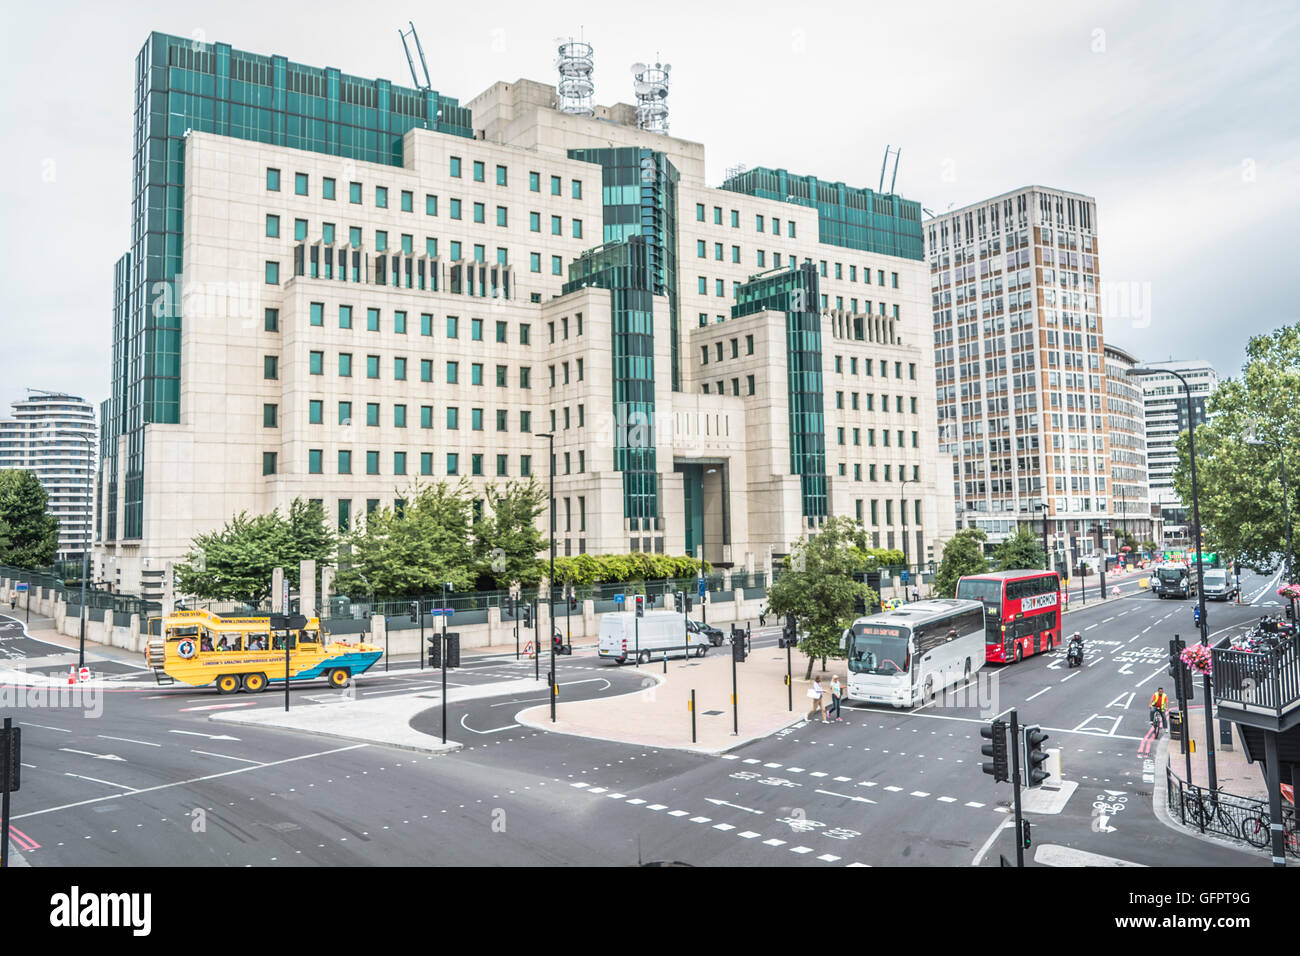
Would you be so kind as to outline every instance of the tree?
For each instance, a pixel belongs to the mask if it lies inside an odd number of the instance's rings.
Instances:
[[[4,529],[3,540],[0,540],[0,562],[25,569],[35,569],[52,565],[58,544],[58,520],[47,512],[48,495],[34,473],[26,470],[2,470],[0,474],[0,524]]]
[[[471,532],[472,497],[469,483],[463,478],[455,487],[444,482],[422,485],[416,482],[407,493],[405,510],[399,515],[389,508],[379,508],[368,515],[363,526],[346,535],[335,587],[341,593],[365,593],[399,597],[437,592],[448,582],[457,590],[470,590],[476,579]]]
[[[768,591],[768,612],[778,617],[793,613],[805,635],[797,646],[809,658],[804,679],[810,679],[815,659],[838,654],[842,634],[853,622],[855,601],[859,599],[870,605],[877,597],[868,586],[853,579],[853,574],[862,569],[866,558],[856,544],[856,523],[842,517],[828,520],[818,534],[796,543],[785,561],[785,568]]]
[[[538,554],[549,547],[549,538],[540,531],[537,525],[538,518],[548,511],[546,489],[532,477],[524,481],[510,481],[502,488],[490,483],[486,488],[487,514],[474,524],[474,559],[499,587],[506,588],[516,584],[534,588],[540,581]]]
[[[220,530],[195,536],[185,562],[175,566],[178,592],[203,599],[236,600],[257,604],[270,595],[274,568],[282,567],[291,587],[299,587],[300,561],[314,559],[319,567],[334,561],[336,537],[326,524],[322,504],[294,499],[286,517],[275,508],[271,513],[249,517],[246,511],[235,516]]]
[[[1027,527],[1021,526],[1014,535],[1006,539],[994,549],[993,562],[999,570],[1026,569],[1042,569],[1045,565],[1045,555],[1039,538]]]
[[[1293,537],[1300,510],[1300,405],[1294,399],[1300,392],[1300,323],[1252,338],[1247,346],[1247,358],[1240,379],[1222,380],[1208,401],[1208,422],[1196,429],[1198,503],[1204,541],[1213,540],[1220,551],[1241,556],[1242,563],[1259,571],[1275,569],[1282,557],[1286,539],[1281,478],[1281,455],[1285,455]],[[1173,477],[1175,489],[1192,515],[1189,444],[1186,431],[1177,441],[1178,460]],[[1245,444],[1253,429],[1255,437],[1273,444],[1261,447]],[[1181,403],[1185,399],[1180,386],[1176,398]]]
[[[962,576],[988,572],[988,562],[984,554],[983,545],[988,535],[979,527],[961,528],[944,546],[943,555],[935,577],[935,591],[941,597],[953,597],[959,580]]]

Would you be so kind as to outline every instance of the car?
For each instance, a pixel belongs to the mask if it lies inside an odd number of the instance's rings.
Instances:
[[[687,628],[692,636],[692,640],[702,637],[707,639],[712,646],[717,647],[723,644],[725,636],[722,630],[702,622],[687,618]]]

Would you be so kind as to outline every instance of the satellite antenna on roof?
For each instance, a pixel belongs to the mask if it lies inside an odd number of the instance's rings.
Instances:
[[[634,76],[634,90],[637,101],[637,126],[641,129],[661,134],[667,134],[669,126],[666,100],[669,90],[669,75],[672,65],[656,62],[652,67],[639,62],[632,65],[631,70]]]
[[[424,54],[413,21],[408,21],[409,31],[404,31],[399,28],[399,33],[401,37],[415,88],[423,92],[431,91],[431,83]],[[416,71],[407,40],[408,35],[412,38],[419,57],[424,75],[424,81],[422,85]]]
[[[593,99],[594,85],[592,79],[594,66],[592,45],[582,40],[570,39],[556,38],[557,55],[555,65],[560,76],[557,86],[560,111],[575,115],[594,116]]]

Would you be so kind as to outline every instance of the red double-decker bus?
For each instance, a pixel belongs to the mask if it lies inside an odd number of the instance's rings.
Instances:
[[[1061,643],[1061,621],[1060,578],[1056,572],[1033,570],[1009,570],[961,577],[956,590],[956,598],[982,601],[985,608],[985,629],[986,661],[992,663],[1012,662],[1055,647]]]

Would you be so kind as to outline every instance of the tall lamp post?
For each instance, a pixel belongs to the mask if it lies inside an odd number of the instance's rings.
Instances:
[[[907,542],[908,533],[906,520],[907,504],[906,498],[902,497],[900,501],[900,517],[902,529],[901,535],[902,539],[902,550],[904,557],[904,570],[908,572],[910,579],[910,569]],[[900,483],[902,494],[905,496],[905,487],[907,483],[920,483],[920,478],[903,478]],[[904,600],[906,600],[908,589],[906,584],[904,590]],[[920,567],[921,557],[918,553],[918,573]]]
[[[86,495],[86,519],[85,536],[82,546],[81,601],[79,624],[79,654],[78,669],[85,667],[85,645],[87,613],[86,608],[89,546],[93,535],[92,521],[93,477],[93,468],[94,442],[90,436],[75,432],[65,436],[86,443],[88,465]],[[44,430],[49,441],[54,442],[62,438],[53,424]]]
[[[1196,561],[1196,571],[1198,583],[1199,628],[1202,645],[1208,645],[1208,637],[1203,579],[1201,528],[1199,514],[1195,443],[1195,425],[1191,392],[1186,377],[1174,370],[1156,366],[1138,365],[1129,370],[1132,375],[1170,374],[1177,378],[1183,387],[1188,424],[1190,470]],[[1204,677],[1203,685],[1205,700],[1204,707],[1206,723],[1207,761],[1209,782],[1211,793],[1217,791],[1217,776],[1213,721],[1213,699],[1211,695],[1210,677],[1207,673]]]
[[[1289,513],[1289,498],[1286,474],[1284,449],[1281,440],[1273,441],[1259,438],[1255,433],[1255,428],[1252,424],[1247,433],[1246,443],[1254,446],[1271,447],[1277,449],[1281,472],[1282,491],[1285,525],[1286,542],[1285,559],[1285,572],[1287,584],[1291,584],[1293,568],[1291,523]],[[1290,598],[1292,620],[1295,618],[1295,599]]]
[[[551,648],[548,696],[550,701],[550,716],[553,723],[556,719],[556,695],[554,619],[554,569],[556,546],[555,536],[556,524],[554,487],[555,465],[553,449],[554,433],[539,433],[536,437],[548,439],[549,501],[549,560],[548,585],[548,626],[552,628],[553,633],[549,642]],[[536,649],[540,658],[540,645]]]

